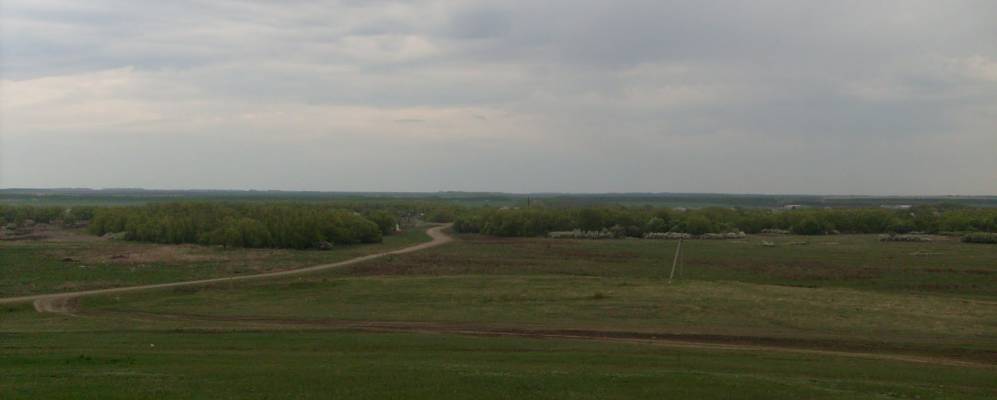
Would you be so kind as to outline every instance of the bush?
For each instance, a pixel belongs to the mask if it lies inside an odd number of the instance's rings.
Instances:
[[[709,219],[701,215],[695,215],[688,218],[684,221],[678,224],[678,230],[687,233],[694,235],[700,235],[715,231],[713,224]]]
[[[897,220],[888,227],[888,232],[892,233],[901,234],[906,234],[915,231],[916,227],[913,221],[901,220]]]
[[[670,226],[666,220],[660,217],[652,217],[645,225],[645,232],[666,232],[670,230]]]
[[[961,239],[962,242],[968,243],[991,244],[997,244],[997,234],[989,233],[978,232],[965,235]]]
[[[481,231],[483,216],[476,214],[464,214],[455,218],[453,229],[460,233],[480,233]]]
[[[803,235],[820,235],[828,233],[833,228],[829,228],[827,222],[820,220],[814,216],[807,216],[796,223],[791,227],[791,231],[796,234]]]
[[[365,218],[377,224],[383,235],[389,235],[393,233],[398,224],[397,218],[393,215],[384,211],[373,211],[365,214]]]

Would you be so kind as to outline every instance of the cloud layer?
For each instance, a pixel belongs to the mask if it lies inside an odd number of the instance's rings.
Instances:
[[[988,1],[712,1],[497,1],[493,2],[423,1],[178,1],[172,2],[7,0],[0,10],[0,187],[65,186],[179,188],[260,188],[328,190],[643,191],[898,194],[997,194],[997,23],[997,5]]]

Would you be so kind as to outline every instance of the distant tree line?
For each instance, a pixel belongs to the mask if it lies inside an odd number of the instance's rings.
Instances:
[[[4,223],[11,223],[20,224],[29,220],[38,223],[59,223],[72,224],[78,222],[91,220],[96,208],[91,206],[76,206],[72,207],[50,206],[0,205],[0,220]]]
[[[163,243],[192,243],[241,247],[304,248],[314,247],[323,242],[346,244],[380,242],[383,236],[391,234],[401,227],[422,222],[451,222],[459,210],[458,206],[439,201],[396,199],[384,199],[376,201],[344,200],[313,202],[292,201],[240,202],[206,201],[162,202],[124,206],[58,206],[0,205],[0,222],[21,225],[28,221],[36,223],[56,223],[69,226],[87,222],[89,232],[99,235],[114,233],[125,239]]]
[[[738,209],[713,207],[681,211],[669,208],[587,207],[571,208],[548,208],[544,207],[463,209],[455,221],[455,229],[460,232],[486,234],[500,236],[540,236],[552,231],[565,231],[579,229],[584,231],[613,230],[616,235],[638,237],[651,232],[678,232],[696,234],[742,231],[749,233],[758,233],[764,230],[783,230],[802,235],[816,235],[833,233],[988,232],[997,231],[997,209],[942,206],[919,206],[902,210],[873,208],[773,210],[769,209]]]
[[[159,203],[142,206],[98,208],[89,225],[89,231],[97,235],[124,232],[124,239],[162,243],[188,243],[261,248],[265,247],[302,249],[314,247],[323,241],[338,244],[375,243],[382,241],[383,235],[393,232],[397,223],[395,216],[383,210],[368,211],[365,215],[355,211],[314,204],[206,203]]]
[[[783,230],[798,234],[813,235],[834,233],[997,232],[997,208],[973,208],[955,205],[921,205],[902,210],[878,208],[808,208],[795,210],[711,207],[687,210],[663,207],[585,206],[533,206],[508,208],[459,206],[445,202],[402,199],[390,199],[382,201],[277,202],[196,202],[154,203],[138,206],[95,207],[91,206],[45,207],[0,205],[0,215],[5,223],[33,220],[41,223],[90,221],[89,229],[93,234],[119,233],[126,239],[164,243],[194,243],[240,247],[309,248],[323,241],[340,244],[379,242],[399,226],[421,221],[454,222],[456,231],[501,236],[540,236],[552,231],[593,231],[610,230],[613,236],[639,237],[651,232],[676,232],[698,234],[738,231],[757,233],[767,230]]]

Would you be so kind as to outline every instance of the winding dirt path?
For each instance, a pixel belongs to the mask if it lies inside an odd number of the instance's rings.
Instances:
[[[37,312],[50,312],[78,316],[116,315],[137,320],[157,321],[170,320],[203,321],[235,323],[256,328],[273,328],[277,327],[339,329],[374,332],[402,332],[432,334],[453,334],[475,336],[514,337],[578,340],[623,343],[630,343],[692,349],[789,353],[869,359],[959,367],[997,368],[993,363],[951,357],[883,352],[808,347],[779,343],[744,343],[745,338],[708,338],[678,335],[606,331],[558,330],[506,328],[432,322],[320,320],[286,319],[259,317],[230,317],[184,314],[152,313],[137,311],[104,311],[96,312],[77,309],[78,298],[84,296],[202,285],[227,282],[276,278],[316,272],[351,265],[386,256],[414,252],[448,243],[454,239],[443,232],[450,224],[430,228],[425,232],[433,239],[428,242],[392,251],[372,254],[339,262],[291,270],[250,275],[62,293],[0,298],[0,305],[32,302]]]
[[[36,311],[43,312],[71,313],[77,298],[84,296],[129,292],[157,289],[204,285],[229,282],[277,278],[317,272],[359,263],[386,256],[409,253],[445,244],[454,240],[442,231],[452,225],[446,224],[429,228],[426,233],[431,237],[431,241],[392,251],[372,254],[338,262],[290,270],[249,275],[155,284],[90,290],[73,292],[34,295],[5,298],[0,298],[0,305],[33,302]]]

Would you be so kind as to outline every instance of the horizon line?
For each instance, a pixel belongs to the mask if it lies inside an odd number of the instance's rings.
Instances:
[[[561,191],[515,192],[476,190],[399,191],[379,190],[319,190],[297,189],[248,189],[190,188],[176,189],[132,187],[0,187],[1,192],[18,191],[134,191],[157,192],[258,192],[332,194],[385,194],[428,195],[446,193],[519,196],[540,195],[594,196],[599,195],[619,196],[636,195],[675,195],[679,196],[700,195],[725,196],[792,196],[815,197],[836,197],[840,198],[855,197],[878,198],[997,198],[997,194],[847,194],[825,193],[772,193],[750,192],[701,192],[635,191],[579,192]]]

